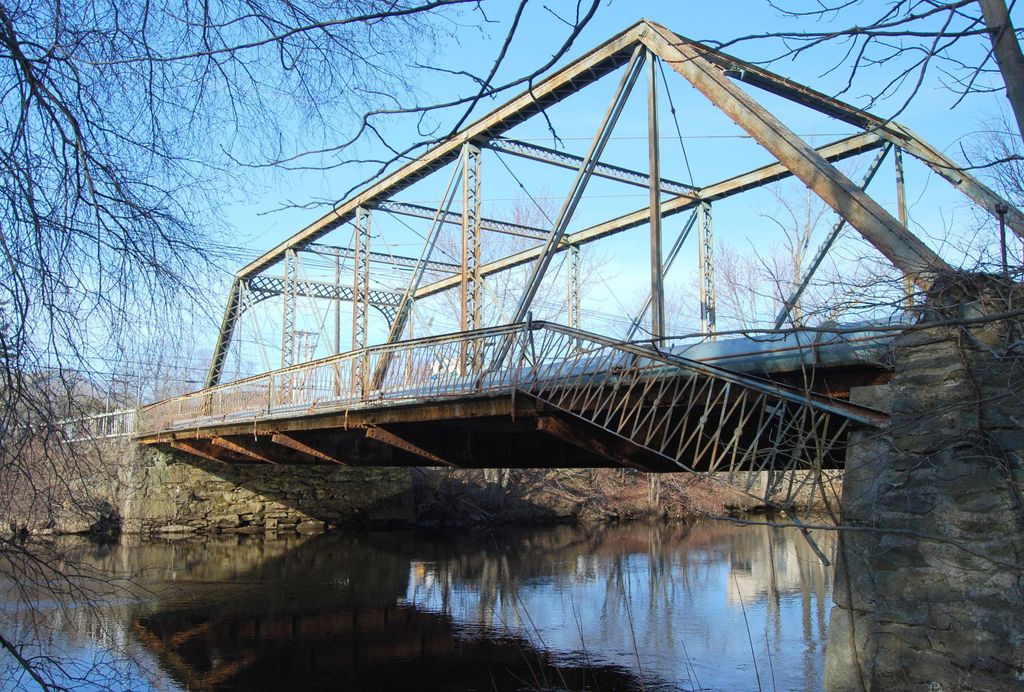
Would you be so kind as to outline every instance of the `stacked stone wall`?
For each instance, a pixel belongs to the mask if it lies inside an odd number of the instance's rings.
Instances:
[[[897,340],[895,372],[890,394],[892,426],[885,434],[859,433],[848,458],[843,493],[843,519],[827,656],[826,683],[829,690],[1003,690],[1024,688],[1024,507],[1020,498],[1024,483],[1024,364],[1019,321],[1011,319],[977,324],[962,313],[941,315],[936,318],[960,317],[966,323],[913,330]],[[1015,306],[1002,301],[1002,313]]]
[[[225,465],[132,444],[124,447],[121,455],[108,454],[111,474],[105,479],[96,478],[90,487],[79,490],[75,495],[91,498],[90,502],[67,503],[55,528],[59,531],[74,532],[86,531],[96,520],[94,506],[112,507],[120,519],[121,530],[126,533],[233,532],[287,530],[317,532],[329,527],[346,525],[406,523],[414,517],[410,471],[406,469],[378,468],[352,468],[339,466],[265,464]]]

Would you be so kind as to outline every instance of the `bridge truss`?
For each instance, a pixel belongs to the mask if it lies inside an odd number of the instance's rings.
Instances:
[[[411,308],[418,300],[450,290],[458,292],[461,328],[480,328],[480,284],[490,276],[526,264],[531,272],[510,320],[524,321],[554,256],[561,252],[577,253],[580,246],[641,225],[650,226],[650,320],[654,338],[664,336],[664,302],[661,224],[663,218],[689,210],[699,210],[701,325],[708,334],[715,333],[714,261],[710,214],[716,201],[795,175],[842,216],[811,266],[815,269],[845,223],[851,225],[911,280],[924,284],[932,273],[948,268],[943,260],[908,230],[903,206],[894,217],[864,191],[882,156],[860,185],[852,182],[834,163],[870,150],[893,151],[900,167],[903,152],[917,158],[989,212],[1006,207],[1005,224],[1024,238],[1024,215],[903,125],[877,117],[760,68],[684,38],[659,25],[641,21],[338,206],[238,272],[230,293],[206,383],[210,387],[220,382],[235,328],[242,314],[256,302],[273,297],[282,299],[282,366],[292,364],[295,298],[305,296],[352,303],[352,349],[366,346],[367,320],[371,307],[386,318],[389,343],[403,337]],[[771,154],[778,162],[707,185],[694,186],[661,177],[655,64],[659,61],[676,72]],[[541,162],[576,173],[559,212],[548,227],[488,219],[480,214],[481,160],[487,151]],[[513,139],[508,131],[593,83],[622,72],[614,96],[587,152],[578,155]],[[648,171],[639,171],[602,162],[600,158],[632,88],[646,73],[648,103]],[[741,88],[737,82],[774,94],[858,128],[862,132],[814,149]],[[600,178],[650,190],[650,206],[568,233],[568,228],[590,179]],[[369,249],[371,218],[382,212],[432,221],[421,255],[415,259]],[[332,248],[337,262],[350,262],[352,281],[344,283],[338,270],[334,287],[305,281],[289,273],[297,254],[333,251],[317,241],[342,227],[355,228],[352,245]],[[409,186],[461,160],[439,207],[431,208],[398,199]],[[480,247],[493,232],[536,241],[537,245],[491,261],[481,262]],[[461,261],[445,262],[434,257],[438,230],[447,224],[462,227]],[[404,291],[371,288],[374,267],[389,266],[410,268],[412,277]],[[578,297],[570,279],[568,304],[578,304]],[[283,265],[283,276],[267,277],[267,270]],[[461,198],[461,214],[451,208],[454,199]],[[799,300],[799,290],[788,301],[787,309]]]
[[[166,444],[215,461],[378,463],[400,460],[471,466],[487,447],[491,466],[509,457],[479,436],[446,432],[452,425],[464,432],[469,419],[513,437],[526,430],[559,443],[549,451],[567,465],[607,462],[657,470],[816,469],[841,463],[841,445],[851,426],[884,426],[886,416],[802,390],[682,359],[662,349],[665,332],[664,276],[693,229],[699,257],[701,331],[710,339],[716,336],[715,258],[712,213],[716,202],[794,176],[841,216],[775,321],[781,328],[845,224],[857,231],[912,282],[925,286],[949,265],[908,229],[902,183],[902,154],[913,156],[991,214],[1002,208],[1007,227],[1024,238],[1024,215],[912,131],[643,20],[349,198],[241,270],[234,277],[204,390],[146,408],[141,426],[145,443]],[[657,65],[673,70],[771,155],[775,162],[704,185],[687,184],[661,176]],[[649,228],[650,292],[646,305],[651,331],[643,346],[580,331],[579,248],[638,226]],[[496,220],[483,215],[484,159],[491,152],[574,172],[558,213],[543,224]],[[612,97],[586,152],[576,154],[516,139],[512,130],[591,84],[618,75]],[[256,303],[281,299],[282,369],[225,384],[220,383],[238,322]],[[335,318],[335,355],[308,362],[296,340],[296,302],[299,297],[352,304],[351,350],[341,354],[340,312]],[[601,161],[611,135],[637,82],[647,87],[647,169],[637,170]],[[761,90],[855,127],[858,132],[814,149],[750,94]],[[649,192],[646,206],[572,231],[571,225],[589,183],[596,178]],[[459,334],[412,339],[410,315],[417,300],[456,291]],[[517,266],[529,270],[506,327],[482,323],[482,283]],[[567,326],[532,322],[531,311],[555,256],[568,252]],[[378,218],[382,213],[430,222],[416,258],[377,250]],[[865,191],[890,151],[897,164],[900,209],[894,216]],[[453,171],[437,207],[428,207],[400,197],[409,187],[448,168]],[[312,253],[335,258],[334,282],[305,279],[297,269],[300,256]],[[694,212],[671,250],[663,257],[662,220],[685,211]],[[494,233],[534,244],[496,258],[481,254]],[[869,152],[877,152],[861,182],[851,181],[835,163]],[[444,260],[436,251],[440,228],[459,228],[459,256]],[[380,267],[402,268],[409,276],[405,290],[384,287],[373,279]],[[386,343],[368,344],[371,310],[386,320]],[[339,229],[352,234],[349,245],[321,242]],[[564,451],[569,448],[586,452],[583,461]]]

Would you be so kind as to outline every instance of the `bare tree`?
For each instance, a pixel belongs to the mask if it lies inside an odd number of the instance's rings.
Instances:
[[[499,35],[493,61],[478,74],[465,73],[461,94],[442,104],[419,95],[414,78],[438,44],[451,38],[453,17],[488,31],[490,20],[477,0],[237,0],[127,4],[107,0],[0,0],[0,421],[0,507],[10,512],[15,497],[32,508],[52,506],[66,496],[87,509],[96,498],[81,495],[100,461],[91,449],[69,444],[62,419],[95,410],[95,392],[109,384],[110,374],[128,371],[125,354],[138,354],[131,341],[140,334],[154,334],[178,317],[173,306],[211,271],[212,235],[221,228],[220,203],[241,161],[278,164],[284,167],[337,165],[338,159],[355,162],[354,143],[381,136],[381,120],[395,115],[456,114],[420,139],[429,141],[460,126],[482,99],[530,81],[532,74],[505,84],[494,81],[511,43],[521,36],[521,19],[530,0],[520,0],[511,22],[493,25]],[[41,553],[18,526],[12,535],[0,538],[0,574],[18,584],[36,580],[55,594],[75,594],[74,570]],[[42,687],[54,684],[60,670],[28,657],[7,620],[0,623],[0,643]],[[536,75],[563,56],[596,9],[593,0],[566,19],[565,41],[539,60]],[[417,141],[392,149],[384,167],[424,143]]]
[[[812,7],[795,9],[787,0],[770,0],[770,5],[784,17],[801,22],[799,30],[757,33],[710,43],[722,47],[754,41],[779,45],[763,63],[801,58],[816,59],[829,66],[824,75],[840,78],[834,95],[849,94],[864,88],[867,94],[866,110],[874,107],[881,100],[896,96],[901,101],[889,116],[896,117],[908,106],[930,73],[938,72],[942,81],[957,96],[954,106],[969,94],[1005,91],[1016,119],[1018,137],[1024,137],[1024,62],[1019,43],[1022,31],[1013,27],[1005,0],[888,0],[883,3],[864,3],[857,0],[823,0]],[[814,32],[806,28],[809,21],[825,27]]]

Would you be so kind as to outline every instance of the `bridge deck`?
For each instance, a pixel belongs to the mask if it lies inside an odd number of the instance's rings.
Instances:
[[[835,364],[815,374],[814,386],[834,396],[808,391],[804,367],[779,377],[799,378],[800,388],[553,324],[530,323],[373,347],[234,382],[151,405],[142,411],[140,442],[165,446],[224,463],[336,463],[358,465],[446,465],[464,467],[593,467],[626,465],[652,471],[830,467],[842,464],[842,443],[850,426],[881,426],[887,421],[883,414],[839,400],[852,384],[868,384],[885,375],[876,368]]]

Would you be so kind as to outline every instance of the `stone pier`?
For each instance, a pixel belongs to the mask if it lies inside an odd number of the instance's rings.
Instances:
[[[911,330],[897,341],[895,374],[889,392],[861,392],[863,404],[888,401],[893,416],[890,430],[881,435],[856,434],[848,456],[843,492],[843,517],[826,663],[826,687],[830,690],[1007,690],[1024,688],[1024,522],[1022,453],[1024,449],[1024,351],[1019,317],[994,321],[978,320],[983,315],[1007,314],[1024,307],[1020,286],[988,277],[958,277],[958,281],[931,293],[925,318],[939,326]]]

